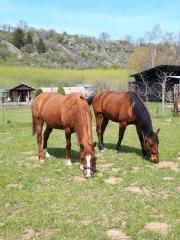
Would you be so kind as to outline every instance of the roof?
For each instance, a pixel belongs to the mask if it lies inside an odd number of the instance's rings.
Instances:
[[[152,68],[148,69],[147,69],[143,71],[130,75],[130,77],[134,77],[139,76],[143,74],[144,76],[144,74],[148,74],[152,72],[161,71],[165,71],[169,72],[176,71],[180,73],[180,65],[159,65]]]
[[[24,83],[21,83],[17,85],[12,88],[9,89],[9,91],[14,90],[35,90],[35,89]]]

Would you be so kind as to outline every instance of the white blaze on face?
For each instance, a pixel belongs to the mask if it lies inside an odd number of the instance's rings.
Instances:
[[[90,170],[90,166],[91,168],[90,163],[91,155],[86,155],[87,171],[86,176],[86,177],[90,177],[91,175]]]

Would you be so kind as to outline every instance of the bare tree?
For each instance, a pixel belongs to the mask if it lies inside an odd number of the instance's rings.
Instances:
[[[111,84],[106,81],[99,80],[97,81],[93,84],[93,94],[95,94],[95,95],[104,91],[112,90],[112,88]]]
[[[147,32],[148,45],[149,51],[149,61],[150,67],[154,67],[155,65],[155,63],[157,55],[157,45],[158,43],[161,39],[161,29],[159,24],[155,24],[151,32]]]

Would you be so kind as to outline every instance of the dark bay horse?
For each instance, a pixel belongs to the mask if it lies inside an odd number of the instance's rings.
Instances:
[[[80,145],[81,150],[81,154],[80,165],[83,172],[86,177],[89,177],[93,175],[95,162],[95,155],[93,139],[92,134],[92,114],[86,100],[82,99],[81,95],[75,93],[64,96],[56,93],[42,93],[33,100],[32,107],[33,130],[33,134],[37,133],[37,140],[39,152],[38,156],[40,160],[44,157],[50,156],[47,151],[47,143],[49,136],[53,129],[61,129],[65,130],[66,144],[66,153],[67,167],[72,165],[70,158],[71,140],[71,134],[75,132],[77,133],[78,141]],[[42,132],[44,121],[46,124],[46,128],[44,132],[43,139],[43,148],[42,145]]]
[[[123,138],[125,130],[128,125],[133,124],[136,126],[137,134],[138,134],[142,149],[142,154],[149,156],[151,161],[158,162],[159,160],[158,144],[159,144],[158,138],[159,128],[156,133],[153,132],[152,123],[149,113],[146,107],[139,97],[138,97],[136,93],[132,92],[115,92],[107,91],[99,94],[95,96],[92,103],[96,119],[96,128],[100,150],[104,150],[103,135],[105,130],[108,123],[109,119],[115,122],[119,122],[119,138],[116,147],[117,151],[121,153],[121,142]]]

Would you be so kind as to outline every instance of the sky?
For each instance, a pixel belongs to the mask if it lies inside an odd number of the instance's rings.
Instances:
[[[151,31],[155,24],[160,24],[161,28],[164,32],[174,32],[176,35],[180,30],[180,0],[147,0],[149,1],[141,0],[65,0],[0,0],[0,24],[8,24],[15,26],[21,20],[25,21],[29,26],[46,29],[53,29],[60,33],[65,31],[70,34],[77,34],[98,37],[102,31],[109,34],[111,39],[115,40],[124,38],[126,36],[131,35],[133,39],[144,37],[146,31]]]

